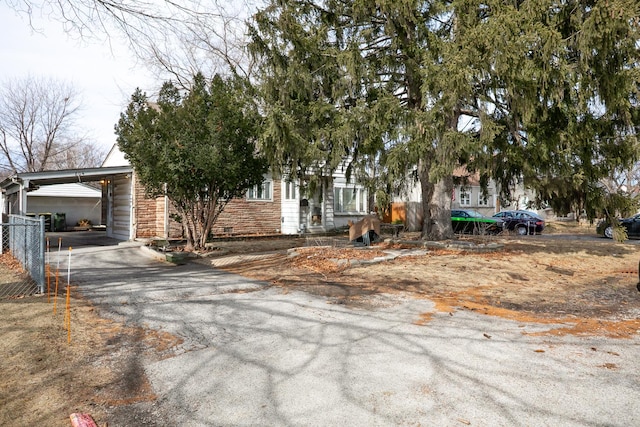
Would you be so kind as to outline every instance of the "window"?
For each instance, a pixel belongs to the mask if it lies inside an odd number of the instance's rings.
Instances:
[[[470,193],[464,189],[460,189],[459,194],[459,202],[461,206],[465,206],[463,205],[469,206],[470,204]]]
[[[478,206],[490,206],[493,204],[489,202],[492,201],[492,196],[491,194],[483,195],[482,192],[479,192],[478,197]]]
[[[334,187],[334,208],[335,212],[366,212],[366,193],[364,189],[356,188]]]
[[[261,185],[257,185],[249,189],[247,193],[247,198],[250,200],[271,200],[271,191],[272,181],[264,181]]]
[[[294,200],[296,197],[296,193],[295,189],[296,187],[294,182],[286,182],[284,183],[285,191],[285,195],[284,196],[285,200]]]

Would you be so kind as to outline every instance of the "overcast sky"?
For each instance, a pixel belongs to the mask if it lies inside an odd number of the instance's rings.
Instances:
[[[83,107],[77,118],[83,129],[94,140],[107,152],[115,143],[114,126],[135,88],[139,87],[146,91],[152,91],[158,85],[146,69],[135,61],[124,44],[116,45],[117,40],[111,39],[111,46],[106,42],[76,40],[64,33],[61,23],[35,17],[32,24],[38,31],[32,30],[26,17],[19,16],[0,1],[0,81],[16,77],[33,76],[51,77],[69,82],[80,95]]]

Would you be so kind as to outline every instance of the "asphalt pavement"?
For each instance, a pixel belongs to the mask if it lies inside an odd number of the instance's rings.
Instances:
[[[172,333],[185,340],[174,357],[152,363],[141,359],[158,399],[151,404],[138,404],[119,408],[108,426],[156,425],[171,426],[625,426],[640,425],[640,378],[637,366],[640,353],[640,336],[625,341],[598,337],[561,337],[524,335],[558,326],[515,322],[462,310],[452,314],[437,312],[432,301],[407,298],[400,295],[381,295],[374,298],[374,308],[352,308],[334,304],[322,297],[270,287],[261,282],[222,272],[200,264],[170,265],[148,256],[142,248],[130,245],[107,245],[74,247],[72,277],[83,293],[118,320]]]

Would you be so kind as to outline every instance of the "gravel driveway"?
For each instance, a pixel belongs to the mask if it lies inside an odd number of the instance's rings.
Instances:
[[[159,399],[153,402],[115,408],[109,427],[140,425],[185,426],[463,426],[623,426],[640,425],[639,335],[632,340],[525,335],[548,329],[549,325],[523,324],[461,310],[452,314],[436,312],[433,302],[394,295],[379,296],[374,309],[349,308],[309,294],[294,292],[287,293],[261,283],[196,264],[172,266],[150,258],[140,247],[124,246],[74,248],[73,280],[80,284],[80,291],[120,320],[169,332],[185,339],[173,358],[152,362],[140,360]]]

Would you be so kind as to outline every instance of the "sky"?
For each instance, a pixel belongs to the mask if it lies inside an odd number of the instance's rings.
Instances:
[[[121,111],[125,109],[130,96],[137,86],[148,92],[159,86],[152,74],[131,55],[124,43],[118,44],[118,40],[112,37],[111,42],[93,40],[79,40],[66,34],[61,23],[37,17],[32,17],[33,25],[37,31],[32,29],[26,16],[18,15],[0,1],[0,81],[28,76],[52,78],[70,83],[78,93],[82,106],[76,120],[81,127],[79,134],[86,134],[106,153],[115,143],[114,127]]]

